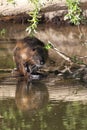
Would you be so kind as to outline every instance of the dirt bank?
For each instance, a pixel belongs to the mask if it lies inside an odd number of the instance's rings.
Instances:
[[[12,20],[17,22],[21,21],[19,20],[22,19],[22,21],[27,21],[24,19],[28,19],[29,17],[27,13],[32,10],[33,10],[34,6],[34,5],[26,0],[20,0],[22,1],[15,0],[15,3],[8,3],[7,0],[3,1],[5,0],[1,0],[0,3],[0,21],[6,21],[4,22],[11,20],[12,22]],[[46,0],[43,2],[42,0],[40,1],[41,5],[45,5],[43,6],[42,6],[40,11],[43,16],[44,14],[45,19],[48,21],[49,18],[49,21],[52,21],[53,17],[55,20],[56,15],[58,19],[56,20],[63,21],[64,17],[67,12],[67,9],[66,0],[51,0],[53,1],[49,0],[51,1]],[[81,8],[83,10],[83,14],[86,18],[87,16],[87,0],[80,0],[80,4]]]

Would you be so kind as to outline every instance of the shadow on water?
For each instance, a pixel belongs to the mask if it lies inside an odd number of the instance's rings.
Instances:
[[[87,128],[87,85],[73,80],[67,79],[69,80],[60,80],[59,77],[55,76],[49,76],[48,78],[41,80],[34,80],[30,82],[26,82],[26,81],[20,78],[11,77],[10,73],[1,72],[0,75],[0,130],[54,130],[86,130]],[[80,34],[77,29],[76,27],[66,27],[62,28],[48,27],[49,28],[43,26],[38,29],[37,36],[39,38],[46,42],[50,39],[51,42],[55,43],[56,47],[58,45],[59,49],[65,53],[70,54],[70,53],[74,54],[74,52],[79,55],[82,51],[82,56],[87,54],[87,52],[85,47],[80,44],[77,44],[82,42],[86,43],[87,33],[87,27],[82,27],[82,31],[84,32],[84,36],[83,39],[79,38]],[[0,39],[0,68],[5,69],[9,69],[14,67],[15,66],[12,59],[12,51],[15,45],[11,39],[24,37],[27,35],[24,30],[25,30],[25,26],[14,25],[12,26],[2,25],[2,28],[5,27],[8,29],[8,33],[6,33],[5,37]],[[53,51],[49,53],[53,56]],[[78,48],[76,51],[76,47]]]

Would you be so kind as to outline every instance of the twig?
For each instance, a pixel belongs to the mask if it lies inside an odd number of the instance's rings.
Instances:
[[[87,56],[80,56],[82,57],[78,57],[81,59],[87,58]]]
[[[51,49],[52,47],[57,53],[59,55],[64,59],[69,62],[72,62],[71,57],[68,56],[60,51],[49,41],[47,42],[51,45]]]
[[[13,70],[11,69],[0,69],[0,72],[11,72]]]
[[[51,48],[55,50],[57,53],[59,55],[65,60],[71,63],[78,63],[74,61],[73,58],[70,57],[65,54],[57,49],[49,40],[48,42]],[[87,58],[87,56],[83,56],[85,57],[79,57],[82,58]],[[82,65],[87,65],[84,63],[82,63]]]

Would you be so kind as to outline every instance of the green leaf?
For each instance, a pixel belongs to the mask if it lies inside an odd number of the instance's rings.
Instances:
[[[48,44],[45,45],[45,49],[50,50],[48,49],[52,48],[52,45],[48,43]]]

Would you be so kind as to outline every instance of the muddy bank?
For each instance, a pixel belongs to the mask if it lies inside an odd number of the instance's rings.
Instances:
[[[17,103],[20,103],[19,100],[23,100],[21,98],[22,95],[22,98],[25,98],[26,96],[26,100],[30,101],[29,102],[33,100],[32,97],[35,96],[36,96],[38,101],[40,98],[40,95],[44,95],[45,94],[45,97],[42,98],[44,98],[48,97],[47,100],[53,101],[55,102],[62,101],[66,102],[64,101],[81,101],[83,103],[87,103],[87,98],[86,94],[87,92],[87,88],[86,88],[87,86],[79,83],[79,82],[72,80],[65,80],[59,81],[57,77],[51,77],[47,79],[44,79],[44,81],[35,81],[30,83],[31,88],[26,90],[25,91],[25,86],[29,87],[30,86],[26,86],[30,84],[28,83],[24,80],[21,81],[23,82],[19,82],[18,79],[12,78],[13,77],[9,78],[9,77],[7,78],[5,77],[2,81],[1,83],[0,81],[0,100],[2,100],[6,98],[11,99],[15,99]],[[39,96],[38,94],[37,96],[39,90],[40,94]],[[43,85],[44,87],[44,92],[43,89]],[[23,106],[22,103],[21,105]],[[8,75],[10,76],[10,74]],[[18,85],[18,89],[17,87]],[[19,90],[20,88],[20,92]],[[43,100],[44,102],[44,99]]]
[[[48,43],[48,41],[52,42],[56,48],[60,50],[62,52],[69,56],[77,56],[81,57],[87,56],[87,47],[86,49],[87,43],[87,27],[85,25],[78,28],[77,26],[57,26],[46,24],[47,25],[42,24],[40,25],[39,26],[36,35],[37,39],[38,38],[46,44]],[[15,40],[13,39],[20,39],[25,37],[28,36],[27,32],[25,30],[28,25],[16,24],[10,24],[12,25],[6,24],[0,24],[1,25],[0,28],[1,29],[5,28],[6,30],[5,34],[2,36],[0,36],[0,47],[2,48],[1,53],[4,54],[0,56],[2,59],[2,56],[6,56],[8,54],[12,55],[13,52],[12,51],[15,45]],[[59,64],[60,63],[64,60],[54,51],[56,50],[50,49],[49,48],[49,53],[50,57]],[[84,58],[84,62],[87,63],[87,58]]]
[[[5,1],[1,0],[0,3],[0,21],[9,22],[7,21],[11,22],[22,23],[26,23],[29,18],[30,20],[29,14],[28,16],[28,12],[32,11],[34,9],[34,5],[30,2],[26,0],[25,1],[23,0],[20,2],[17,0],[16,1],[11,3],[10,1],[10,3],[6,0]],[[43,19],[43,15],[44,17],[44,18],[42,22],[51,22],[57,24],[63,23],[63,24],[68,22],[66,21],[64,21],[64,16],[67,14],[68,10],[66,2],[66,0],[54,0],[50,1],[46,0],[43,2],[44,1],[40,1],[41,4],[41,8],[40,13]],[[80,0],[80,6],[82,10],[82,13],[85,18],[87,18],[87,0]]]
[[[76,56],[74,55],[81,56],[86,56],[87,54],[87,50],[86,45],[87,47],[87,38],[86,34],[87,30],[86,26],[80,26],[79,28],[75,26],[62,26],[64,27],[60,26],[61,27],[57,26],[58,27],[54,26],[52,27],[51,25],[51,29],[49,25],[44,26],[46,27],[42,26],[40,26],[40,29],[37,34],[36,34],[38,38],[46,42],[44,43],[47,43],[49,41],[53,43],[55,47],[61,51],[62,52],[69,56]],[[49,50],[49,53],[51,53],[51,56],[56,57],[61,57],[59,56],[58,56],[56,52],[53,50]]]

